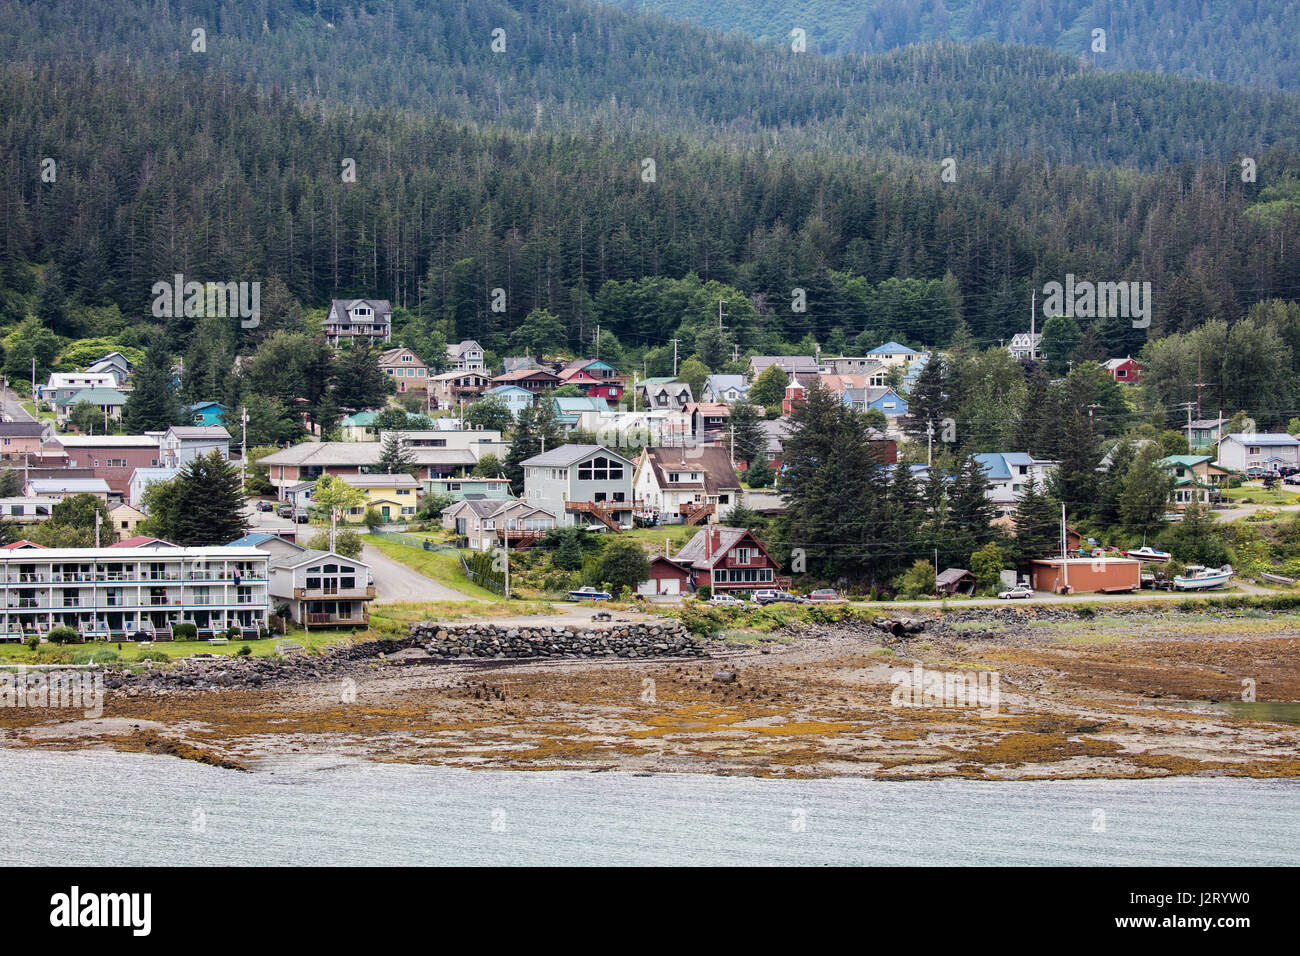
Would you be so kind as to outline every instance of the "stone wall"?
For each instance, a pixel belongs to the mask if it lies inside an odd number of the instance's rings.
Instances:
[[[539,658],[598,658],[703,657],[705,652],[678,620],[646,622],[618,622],[588,625],[570,624],[515,626],[485,622],[461,623],[415,622],[410,625],[411,636],[434,657]]]

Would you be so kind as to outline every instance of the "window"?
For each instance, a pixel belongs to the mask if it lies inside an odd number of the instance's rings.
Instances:
[[[750,557],[750,549],[746,547],[747,548],[737,548],[733,550],[733,558],[738,563],[745,564],[749,563]]]

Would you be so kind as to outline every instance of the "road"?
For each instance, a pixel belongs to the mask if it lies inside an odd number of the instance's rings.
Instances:
[[[0,393],[0,409],[6,421],[23,422],[36,421],[37,419],[22,406],[18,395],[6,387]]]
[[[361,557],[370,567],[376,589],[376,603],[483,600],[460,592],[423,575],[403,564],[386,556],[377,549],[369,545],[364,545]]]

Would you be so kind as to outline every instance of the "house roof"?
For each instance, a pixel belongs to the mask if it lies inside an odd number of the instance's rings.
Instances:
[[[107,546],[111,548],[130,548],[150,546],[175,548],[179,546],[165,540],[144,535],[139,535],[127,538]]]
[[[498,394],[496,395],[513,394],[519,393],[533,398],[534,393],[529,390],[517,385],[505,384],[507,385],[495,386],[485,391],[484,395]]]
[[[1165,457],[1156,463],[1161,467],[1169,467],[1180,466],[1189,468],[1193,468],[1197,465],[1211,461],[1211,456],[1181,455]]]
[[[914,350],[902,345],[892,340],[867,353],[868,357],[881,354],[893,354],[916,355],[921,354]]]
[[[1232,439],[1241,444],[1272,446],[1295,446],[1300,445],[1300,439],[1285,433],[1232,433],[1224,436],[1223,440]]]
[[[1114,358],[1106,360],[1102,365],[1108,370],[1114,370],[1128,364],[1132,364],[1141,367],[1141,363],[1134,360],[1131,356],[1123,358]]]
[[[744,375],[726,374],[711,374],[706,377],[705,383],[708,388],[716,394],[732,388],[737,389],[742,393],[747,392],[749,387],[749,383]]]
[[[26,539],[21,539],[11,543],[0,546],[0,550],[38,549],[44,550],[48,547],[37,544]]]
[[[0,422],[0,437],[34,437],[38,438],[42,436],[47,426],[40,421],[11,421],[7,422]]]
[[[179,474],[180,469],[173,467],[151,467],[147,468],[137,468],[133,470],[128,480],[128,484],[134,484],[138,478],[143,483],[150,483],[158,481],[167,481]]]
[[[701,569],[710,569],[726,556],[727,552],[748,536],[759,549],[771,560],[764,546],[746,529],[714,525],[700,530],[672,559],[677,563]],[[717,545],[709,544],[709,553],[706,557],[706,541],[710,535],[717,535]]]
[[[411,349],[404,347],[398,347],[385,350],[380,353],[378,361],[379,365],[392,364],[399,364],[404,367],[428,367]],[[414,361],[398,363],[398,358],[404,354],[409,354]]]
[[[70,406],[83,402],[87,402],[94,405],[103,406],[121,405],[125,403],[127,397],[115,388],[99,387],[84,388],[69,396],[63,403]]]
[[[653,470],[654,479],[661,489],[686,489],[702,488],[706,494],[715,495],[721,491],[740,489],[740,481],[733,467],[727,450],[721,447],[699,446],[691,449],[664,447],[651,447],[644,449],[643,454],[647,463]],[[700,471],[703,477],[700,482],[668,482],[667,473],[685,471]]]
[[[342,421],[342,425],[346,427],[366,427],[372,425],[378,413],[373,411],[360,411],[346,417]]]
[[[169,433],[182,440],[230,439],[230,434],[224,426],[217,425],[209,426],[173,426],[168,429]]]
[[[215,401],[203,401],[186,406],[187,410],[194,411],[205,408],[214,406],[220,408],[226,408],[225,404]]]
[[[603,412],[608,410],[609,406],[605,399],[598,397],[551,397],[551,399],[556,405],[560,414],[572,414],[586,412]]]
[[[370,488],[401,488],[416,489],[420,487],[415,478],[405,473],[394,473],[392,474],[374,474],[351,476],[342,476],[340,480],[352,487],[361,489]]]
[[[771,365],[776,364],[786,371],[797,371],[816,372],[820,365],[815,357],[803,355],[799,356],[755,356],[751,357],[749,361],[756,374],[760,374]]]
[[[52,440],[67,448],[157,448],[157,438],[149,435],[84,436],[66,436],[60,435]]]
[[[465,352],[473,348],[477,348],[482,352],[482,347],[474,340],[467,340],[447,345],[447,352],[449,356],[458,358]]]
[[[75,493],[106,493],[110,492],[110,487],[104,479],[98,478],[72,478],[56,479],[48,478],[46,479],[30,479],[29,484],[35,494],[64,491]]]
[[[632,461],[601,445],[589,444],[565,444],[525,460],[520,464],[524,466],[555,467],[567,467],[594,453],[600,452],[619,459],[631,467]]]
[[[306,550],[303,546],[273,534],[262,532],[250,532],[249,534],[228,543],[228,546],[245,546],[256,547],[268,541],[278,541],[288,545],[295,550],[302,551]]]
[[[973,573],[968,570],[959,568],[949,568],[941,572],[936,577],[936,586],[942,586],[946,584],[955,584],[967,578],[974,579]]]
[[[368,569],[369,565],[363,561],[325,550],[304,549],[299,552],[293,552],[289,554],[271,557],[268,563],[269,568],[295,568],[307,563],[328,558],[333,558],[351,565],[356,565]]]
[[[358,324],[384,324],[391,315],[391,303],[387,300],[348,299],[346,300],[332,300],[330,312],[337,312],[336,322],[352,322],[351,310],[360,304],[368,305],[374,313],[373,318]]]
[[[725,403],[715,402],[691,402],[684,405],[684,411],[691,413],[697,412],[706,417],[730,417],[731,411],[731,406]]]
[[[530,380],[540,378],[557,382],[561,381],[560,377],[549,371],[539,368],[520,368],[492,378],[495,383],[509,384],[516,381]]]

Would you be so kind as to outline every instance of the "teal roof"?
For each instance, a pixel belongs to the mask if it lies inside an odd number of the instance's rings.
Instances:
[[[1171,467],[1180,466],[1189,468],[1193,468],[1197,465],[1211,460],[1210,456],[1182,455],[1174,455],[1160,460],[1157,464],[1161,467]]]
[[[896,342],[892,340],[866,354],[871,355],[886,353],[921,354]]]
[[[96,387],[82,389],[68,398],[64,404],[75,405],[81,402],[87,402],[94,405],[101,406],[121,405],[125,403],[127,397],[117,389]]]
[[[378,413],[371,411],[360,411],[344,418],[342,423],[344,426],[359,427],[367,427],[373,424]]]

